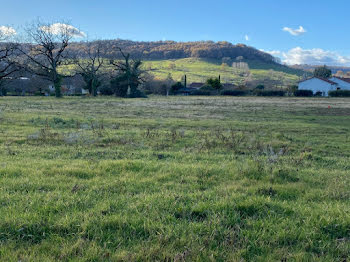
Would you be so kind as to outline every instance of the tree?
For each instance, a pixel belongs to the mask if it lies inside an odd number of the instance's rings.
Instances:
[[[5,43],[1,43],[4,41],[9,41],[11,36],[11,31],[8,31],[12,28],[7,28],[9,29],[5,31],[1,30],[0,33],[0,96],[5,95],[7,94],[5,86],[4,88],[4,83],[5,79],[9,77],[14,73],[19,70],[19,66],[18,68],[17,63],[15,60],[16,51],[17,47],[15,44],[7,42]]]
[[[316,77],[327,78],[331,77],[332,75],[332,71],[324,65],[325,66],[315,68],[313,75]]]
[[[176,69],[176,64],[172,62],[168,65],[168,67],[169,69],[174,70]]]
[[[344,76],[344,72],[340,70],[339,69],[336,73],[336,76],[339,77],[343,77]]]
[[[27,70],[52,82],[54,86],[56,97],[62,97],[61,86],[63,76],[59,73],[58,68],[66,61],[67,55],[66,49],[73,37],[82,37],[83,33],[71,25],[60,23],[49,24],[38,21],[29,26],[26,30],[29,42],[29,45],[23,45],[20,49],[21,53],[28,59],[26,68]]]
[[[181,77],[181,83],[184,85],[182,86],[186,88],[187,86],[187,75],[186,74]]]
[[[289,90],[292,94],[293,93],[298,90],[298,85],[292,85],[288,87],[288,92]]]
[[[221,66],[221,70],[224,71],[228,68],[228,64],[224,63],[222,63]]]
[[[122,48],[117,47],[122,56],[125,61],[118,61],[110,60],[110,64],[114,66],[117,73],[115,77],[111,81],[111,85],[114,90],[116,95],[122,97],[135,97],[144,96],[138,89],[139,85],[144,82],[144,71],[141,69],[142,61],[138,59],[136,60],[130,60],[130,53],[126,54],[120,49]]]
[[[86,85],[85,87],[89,92],[90,95],[97,96],[97,88],[101,85],[100,72],[101,67],[103,64],[103,59],[101,56],[100,45],[97,46],[97,48],[94,48],[91,43],[87,43],[82,51],[87,57],[87,59],[82,60],[78,58],[75,58],[75,63],[78,67],[78,72],[83,78]]]
[[[175,82],[172,77],[171,73],[169,73],[165,81],[166,96],[168,96],[170,91],[171,91],[171,89]]]
[[[182,88],[184,88],[184,84],[183,86],[182,82],[176,82],[176,83],[172,85],[171,89],[171,93],[174,94],[175,94]]]
[[[207,79],[206,83],[209,87],[210,86],[215,89],[218,90],[222,88],[222,84],[220,83],[220,79],[218,78],[211,78]]]

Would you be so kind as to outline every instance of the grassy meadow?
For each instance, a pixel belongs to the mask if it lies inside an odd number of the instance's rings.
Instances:
[[[221,76],[222,82],[230,83],[234,83],[237,85],[243,84],[245,79],[242,75],[242,71],[229,66],[222,66],[221,61],[195,58],[183,58],[185,59],[149,61],[143,61],[145,69],[159,79],[164,79],[168,76],[169,72],[175,80],[178,81],[186,74],[189,82],[200,82],[205,83],[208,78]],[[296,84],[299,79],[298,75],[291,69],[288,70],[279,66],[275,66],[255,61],[247,61],[250,68],[251,80],[263,81],[267,78],[273,80],[284,80],[285,86],[289,85]]]
[[[181,59],[161,60],[143,60],[143,69],[152,75],[157,79],[166,79],[169,73],[175,81],[180,81],[184,75],[187,75],[188,83],[197,82],[205,83],[208,78],[221,76],[222,82],[225,83],[233,83],[237,85],[244,84],[245,78],[242,74],[242,70],[237,69],[230,66],[222,66],[220,60],[212,59],[186,58]],[[267,79],[274,81],[283,81],[283,86],[294,85],[299,81],[300,74],[303,74],[303,71],[289,68],[278,65],[268,64],[250,60],[246,62],[249,64],[251,76],[251,80],[261,81],[262,82]],[[61,73],[68,75],[72,74],[75,70],[73,65],[60,67]],[[105,72],[112,70],[112,68],[108,63],[110,62],[106,60],[104,70]]]
[[[350,100],[341,98],[187,97],[152,97],[148,99],[92,98],[72,97],[60,99],[37,97],[1,97],[0,105],[0,261],[269,261],[347,261],[350,256]]]

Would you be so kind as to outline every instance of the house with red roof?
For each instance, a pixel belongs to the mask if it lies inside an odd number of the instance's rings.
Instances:
[[[191,83],[188,87],[194,89],[199,89],[205,85],[204,83],[195,82]]]
[[[313,77],[299,82],[298,87],[299,90],[309,90],[313,91],[314,94],[319,93],[323,95],[321,96],[328,96],[328,92],[331,91],[335,90],[340,89],[339,84],[336,82],[329,79],[317,77]]]
[[[338,88],[342,90],[350,90],[350,78],[344,78],[333,76],[333,77],[328,80],[330,80],[338,84]]]

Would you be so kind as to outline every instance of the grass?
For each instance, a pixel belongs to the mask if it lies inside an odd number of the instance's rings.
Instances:
[[[144,61],[144,68],[149,70],[156,78],[165,79],[170,72],[172,76],[176,81],[180,81],[182,77],[186,74],[189,82],[200,82],[204,83],[209,77],[218,77],[220,74],[223,82],[232,83],[239,85],[244,83],[245,79],[240,70],[227,66],[222,67],[220,62],[217,60],[213,60],[193,58],[183,58],[185,59],[150,61]],[[254,61],[247,61],[250,67],[250,71],[252,75],[252,80],[263,81],[267,79],[276,80],[282,79],[285,86],[289,85],[296,84],[299,79],[298,75],[299,71],[287,70],[287,68],[265,64]],[[275,70],[273,73],[269,70]]]
[[[287,98],[243,97],[232,98],[212,97],[152,97],[148,99],[88,98],[71,98],[8,97],[0,99],[0,261],[268,261],[345,261],[350,258],[350,107],[349,100],[340,98]]]
[[[181,81],[182,76],[187,75],[188,83],[197,82],[205,83],[208,78],[221,76],[222,81],[225,83],[233,83],[237,85],[243,85],[245,81],[245,78],[240,70],[228,66],[222,67],[219,60],[212,59],[184,58],[185,59],[162,60],[147,60],[143,61],[143,69],[152,74],[155,78],[162,79],[166,79],[169,73],[170,73],[175,81]],[[283,81],[283,86],[293,85],[297,84],[299,78],[303,73],[303,71],[289,68],[281,66],[254,61],[248,61],[251,75],[252,75],[251,80],[255,80],[264,82],[268,79],[274,81]],[[69,75],[74,71],[74,66],[66,66],[61,69],[61,73]],[[108,71],[113,68],[109,66],[107,66],[103,69]],[[109,63],[106,60],[106,65]]]

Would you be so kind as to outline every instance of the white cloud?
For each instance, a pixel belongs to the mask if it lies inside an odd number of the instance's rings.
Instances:
[[[345,66],[346,65],[350,65],[350,57],[342,56],[336,52],[332,51],[322,50],[324,49],[302,49],[301,47],[297,47],[292,49],[287,52],[283,52],[282,57],[283,62],[289,64],[300,64],[323,65],[341,65]]]
[[[287,27],[285,27],[281,30],[288,32],[292,35],[297,36],[301,35],[307,32],[302,26],[298,26],[300,27],[298,29],[294,29]]]
[[[250,39],[248,35],[245,35],[245,40],[247,41],[251,40]]]
[[[343,56],[336,52],[332,51],[324,50],[319,48],[309,49],[304,49],[300,47],[295,47],[286,52],[283,52],[278,50],[274,50],[268,51],[260,48],[260,51],[268,53],[276,57],[281,58],[282,62],[288,64],[292,65],[299,64],[320,65],[345,66],[350,66],[350,57]]]
[[[42,26],[40,29],[46,32],[49,32],[56,35],[60,34],[67,31],[69,35],[73,37],[82,38],[86,37],[86,34],[75,27],[71,25],[68,24],[56,23],[49,26]]]
[[[16,35],[17,32],[16,31],[14,28],[6,26],[0,26],[0,35],[6,37]]]

